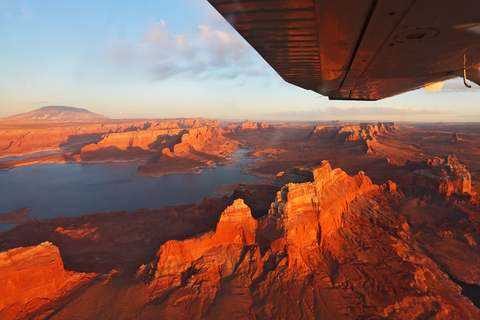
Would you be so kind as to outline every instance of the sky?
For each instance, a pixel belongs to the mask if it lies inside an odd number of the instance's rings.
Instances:
[[[0,118],[33,110],[47,105],[59,105],[83,108],[114,118],[157,118],[202,117],[226,119],[320,121],[325,120],[424,121],[480,121],[480,87],[465,88],[462,79],[447,81],[442,91],[426,92],[422,89],[374,102],[332,101],[318,94],[286,83],[276,73],[223,18],[206,0],[76,1],[42,0],[0,0]]]

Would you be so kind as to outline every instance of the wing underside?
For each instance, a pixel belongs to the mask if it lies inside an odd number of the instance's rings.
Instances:
[[[480,0],[406,0],[402,1],[376,0],[208,0],[272,67],[287,82],[328,96],[332,99],[376,100],[419,88],[425,85],[464,75],[476,83],[480,83]]]

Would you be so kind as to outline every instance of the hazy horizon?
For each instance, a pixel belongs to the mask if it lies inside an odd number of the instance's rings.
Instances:
[[[406,120],[390,118],[376,116],[376,118],[361,118],[361,115],[353,115],[357,118],[336,117],[338,118],[331,117],[327,119],[315,118],[311,118],[305,119],[303,115],[307,114],[309,112],[287,112],[269,118],[268,116],[256,118],[250,117],[229,118],[196,116],[164,117],[108,117],[107,119],[87,120],[64,120],[70,122],[111,121],[150,120],[178,119],[183,118],[203,118],[215,120],[236,122],[249,121],[261,121],[275,123],[275,122],[286,123],[316,123],[341,122],[346,123],[350,122],[354,123],[363,122],[382,122],[409,123],[478,123],[478,120],[466,120],[462,121],[442,120],[437,121],[419,120]],[[104,115],[96,111],[84,108],[80,108],[72,106],[44,106],[35,109],[5,117],[1,117],[0,120],[9,120],[10,117],[25,114],[45,108],[50,107],[72,108],[93,113],[93,114]],[[46,121],[50,123],[58,122],[63,120],[39,119],[26,121]],[[316,110],[312,110],[311,113],[321,113],[322,111]],[[25,121],[13,119],[12,121]]]
[[[36,109],[46,105],[64,105],[82,108],[114,118],[178,118],[201,117],[221,119],[249,119],[275,121],[381,120],[427,122],[480,122],[480,114],[476,101],[480,100],[480,88],[472,83],[472,89],[465,88],[460,78],[446,82],[442,91],[426,92],[422,89],[375,102],[333,101],[314,92],[305,90],[286,83],[275,72],[214,9],[206,0],[182,0],[171,2],[118,3],[113,1],[97,2],[92,1],[61,3],[54,1],[35,2],[11,0],[0,4],[0,71],[0,118],[6,117]]]

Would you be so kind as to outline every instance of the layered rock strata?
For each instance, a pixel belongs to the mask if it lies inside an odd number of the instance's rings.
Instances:
[[[381,317],[391,319],[420,318],[429,316],[441,319],[480,317],[480,313],[469,300],[461,295],[461,288],[452,282],[436,263],[418,249],[412,240],[409,226],[402,217],[382,207],[371,196],[386,193],[396,194],[395,185],[390,183],[380,188],[362,173],[351,177],[339,169],[332,170],[327,161],[311,170],[315,180],[311,182],[286,184],[278,193],[268,215],[255,221],[243,201],[238,200],[223,212],[215,230],[188,240],[167,242],[158,251],[156,260],[152,262],[149,282],[150,302],[143,310],[146,316],[156,310],[158,316],[166,319],[185,318],[205,319],[248,318],[310,318],[343,319]]]
[[[418,163],[407,162],[405,167],[414,170],[403,177],[400,182],[400,185],[409,192],[415,192],[414,187],[421,188],[420,192],[431,192],[448,196],[456,194],[459,195],[472,195],[471,180],[471,176],[469,172],[468,167],[460,163],[454,154],[450,154],[444,160],[437,158]]]
[[[14,319],[25,318],[42,307],[60,298],[75,288],[82,284],[91,280],[94,274],[90,274],[78,273],[65,270],[63,264],[58,248],[49,242],[45,242],[39,245],[31,247],[14,249],[0,253],[0,318],[5,319]]]
[[[396,125],[392,122],[376,122],[374,123],[361,123],[358,125],[343,125],[339,126],[335,125],[326,125],[316,126],[310,136],[310,138],[334,139],[343,143],[352,142],[364,142],[364,151],[368,154],[375,154],[375,147],[378,143],[376,137],[380,134],[388,132],[392,133],[396,131],[397,129]]]

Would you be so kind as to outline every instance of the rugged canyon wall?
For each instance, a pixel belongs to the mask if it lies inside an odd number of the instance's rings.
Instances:
[[[167,174],[184,173],[199,173],[202,168],[212,168],[219,164],[229,163],[229,155],[239,147],[238,141],[227,138],[222,134],[226,132],[221,126],[220,121],[201,118],[189,119],[137,120],[130,121],[120,120],[110,120],[91,122],[35,122],[26,124],[20,123],[0,122],[0,157],[26,155],[50,150],[50,154],[41,154],[25,159],[18,159],[0,162],[0,170],[7,170],[17,166],[44,163],[88,162],[96,162],[123,161],[140,163],[139,175],[148,176],[159,176]]]
[[[0,156],[13,156],[51,150],[63,151],[61,150],[73,151],[89,145],[83,152],[93,151],[118,145],[121,150],[130,147],[139,147],[145,150],[152,148],[151,144],[162,141],[160,137],[165,137],[179,135],[183,129],[205,127],[220,127],[220,121],[201,118],[146,120],[121,120],[99,119],[92,121],[43,121],[39,120],[31,122],[5,121],[0,121]]]
[[[472,195],[471,176],[467,166],[460,163],[454,154],[449,154],[444,160],[439,158],[422,162],[416,163],[407,162],[405,167],[413,171],[405,175],[400,181],[400,185],[409,192],[418,193],[431,192],[448,196],[455,195]]]
[[[63,319],[112,315],[118,318],[207,319],[244,319],[252,317],[274,319],[350,319],[373,318],[402,319],[477,319],[480,312],[462,293],[462,289],[449,278],[449,274],[460,280],[474,284],[480,279],[479,256],[475,251],[479,243],[476,215],[453,202],[439,204],[430,211],[417,204],[422,198],[405,198],[392,181],[377,187],[363,172],[350,176],[340,169],[332,169],[329,162],[325,161],[308,169],[304,167],[280,174],[270,190],[278,190],[267,214],[254,219],[249,205],[256,196],[241,185],[232,197],[206,199],[198,206],[185,206],[182,212],[170,207],[158,212],[143,210],[128,213],[120,213],[109,219],[111,213],[58,220],[62,227],[42,221],[38,233],[39,238],[50,228],[52,237],[61,244],[62,255],[72,265],[90,270],[95,267],[103,274],[87,288],[63,300],[56,298],[64,296],[63,284],[71,273],[64,270],[56,248],[48,243],[35,247],[14,249],[3,253],[7,258],[16,256],[15,252],[32,252],[40,258],[24,264],[42,273],[22,271],[21,264],[13,262],[8,278],[18,278],[12,273],[20,271],[23,277],[40,277],[32,290],[28,281],[15,282],[15,290],[9,289],[8,299],[20,299],[18,292],[31,292],[26,298],[30,307],[46,294],[53,294],[50,307],[31,309],[37,316]],[[15,302],[2,311],[21,314],[22,308],[12,307]],[[38,288],[44,281],[52,285],[47,293]],[[195,227],[207,222],[209,226],[195,232]],[[460,250],[470,253],[459,261]],[[190,231],[182,237],[187,225]],[[2,240],[13,239],[13,233]],[[23,233],[24,238],[31,238],[30,234]]]
[[[361,123],[358,125],[324,125],[316,126],[309,136],[310,138],[331,139],[339,141],[341,143],[356,142],[360,142],[364,143],[364,149],[367,154],[375,154],[375,147],[378,143],[376,137],[380,134],[389,133],[393,133],[398,129],[394,122],[376,122],[374,123]]]
[[[182,241],[170,241],[161,247],[152,266],[148,288],[150,304],[144,308],[145,315],[157,312],[160,317],[167,319],[186,318],[225,319],[232,316],[237,319],[253,316],[261,318],[302,318],[343,319],[377,317],[392,319],[420,318],[430,315],[436,319],[473,318],[480,316],[479,310],[461,294],[461,289],[449,279],[436,263],[415,246],[409,226],[404,219],[373,200],[386,192],[395,197],[396,191],[393,183],[380,187],[374,185],[362,172],[352,178],[339,169],[332,170],[328,162],[323,162],[312,170],[314,181],[302,183],[288,183],[278,193],[268,215],[255,221],[243,201],[238,200],[223,212],[215,231]]]
[[[49,304],[58,299],[80,285],[85,283],[91,280],[94,274],[88,274],[65,271],[63,264],[58,248],[49,242],[44,242],[36,246],[24,248],[19,248],[0,253],[0,318],[5,319],[15,319],[26,318],[33,313],[45,305]]]

